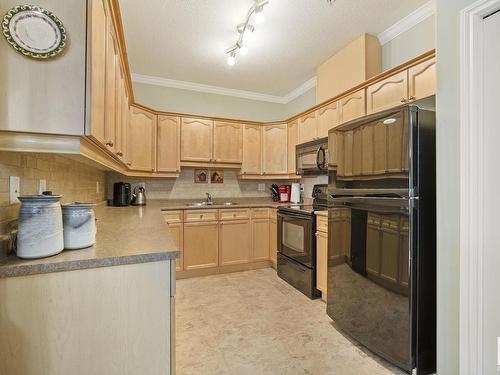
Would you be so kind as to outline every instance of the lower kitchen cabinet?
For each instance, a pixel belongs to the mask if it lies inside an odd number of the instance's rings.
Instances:
[[[219,262],[218,251],[218,222],[191,222],[189,223],[184,223],[184,270],[191,270],[215,267],[217,267]]]
[[[270,256],[270,240],[269,242],[270,234],[270,227],[268,218],[263,218],[259,219],[252,219],[252,246],[251,259],[254,261],[258,261],[269,260]]]
[[[328,261],[328,217],[322,216],[317,216],[317,220],[316,243],[316,279],[317,289],[321,291],[323,300],[326,301],[327,291],[327,283]]]
[[[179,257],[176,260],[176,270],[179,271],[183,269],[183,224],[181,223],[170,223],[168,224],[170,231],[170,233],[180,253]]]
[[[270,209],[269,230],[269,251],[270,259],[275,269],[276,268],[277,262],[278,241],[277,234],[277,209]]]
[[[249,262],[251,250],[250,224],[250,220],[236,220],[232,221],[221,221],[219,224],[219,265],[222,266],[247,263]]]

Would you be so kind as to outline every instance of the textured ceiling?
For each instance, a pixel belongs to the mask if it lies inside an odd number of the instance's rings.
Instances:
[[[253,0],[149,0],[142,2],[134,0],[120,0],[129,61],[133,73],[281,96],[285,95],[315,75],[315,68],[338,50],[363,32],[378,34],[425,3],[428,0],[338,0],[330,7],[325,0],[271,0],[265,8],[266,22],[256,27],[254,41],[248,43],[249,52],[247,56],[240,56],[235,66],[230,67],[226,64],[225,49],[236,41],[237,35],[235,28],[244,18],[249,7],[253,4]]]

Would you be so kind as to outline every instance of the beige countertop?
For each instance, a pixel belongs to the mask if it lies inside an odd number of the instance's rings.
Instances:
[[[318,216],[328,217],[328,210],[324,210],[326,211],[315,211],[315,214]]]
[[[97,229],[96,244],[89,248],[77,250],[65,250],[59,254],[46,258],[31,260],[25,260],[12,255],[0,261],[0,278],[83,269],[168,260],[178,257],[179,252],[170,234],[168,227],[162,217],[161,210],[166,201],[153,201],[142,207],[108,207],[104,205],[96,205],[95,210],[97,221]]]
[[[191,199],[187,200],[163,200],[153,201],[157,204],[161,205],[163,211],[171,210],[200,209],[212,209],[235,208],[257,208],[262,207],[277,208],[281,206],[286,206],[291,204],[289,203],[282,203],[274,202],[269,198],[213,198],[214,205],[196,206],[188,206],[189,203],[205,201],[203,199],[195,200]],[[237,204],[228,206],[223,204],[225,202],[232,202]]]

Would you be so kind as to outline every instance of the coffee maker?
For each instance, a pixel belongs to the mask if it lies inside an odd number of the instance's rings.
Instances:
[[[113,206],[126,206],[130,205],[131,197],[131,186],[129,183],[121,182],[115,182],[113,188]]]

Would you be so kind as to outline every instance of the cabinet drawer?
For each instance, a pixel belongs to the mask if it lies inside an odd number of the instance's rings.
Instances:
[[[181,210],[177,211],[163,211],[162,213],[164,220],[168,223],[180,223],[183,221],[183,217],[182,212]]]
[[[217,221],[218,217],[218,213],[217,210],[200,209],[198,210],[185,210],[184,213],[184,221],[187,222],[214,221]]]
[[[317,228],[317,231],[328,233],[328,217],[322,216],[317,216],[317,220],[316,224]]]
[[[250,216],[249,209],[220,209],[219,212],[219,216],[220,220],[235,220],[248,219]]]
[[[255,208],[251,210],[252,218],[269,218],[269,208]]]

